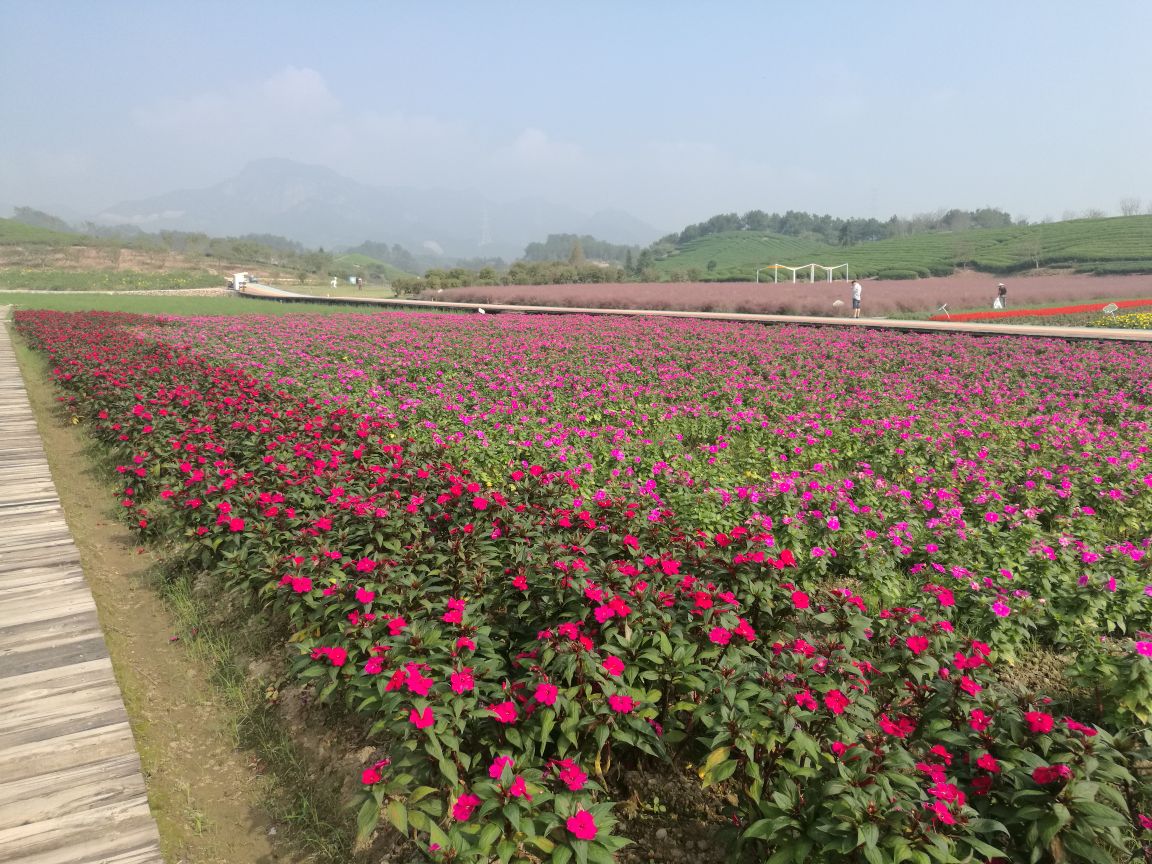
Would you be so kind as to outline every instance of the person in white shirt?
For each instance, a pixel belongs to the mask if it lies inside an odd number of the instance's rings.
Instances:
[[[852,300],[853,318],[859,318],[860,314],[862,291],[862,286],[858,280],[854,280],[852,284]]]

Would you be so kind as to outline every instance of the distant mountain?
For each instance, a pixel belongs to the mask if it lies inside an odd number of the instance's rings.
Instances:
[[[263,233],[282,235],[312,246],[347,247],[369,240],[400,244],[413,250],[463,258],[486,257],[518,258],[527,244],[553,233],[589,234],[614,243],[645,244],[657,238],[660,232],[626,213],[608,210],[590,216],[574,209],[535,198],[500,204],[473,192],[401,187],[373,187],[323,167],[303,164],[285,159],[264,159],[250,163],[237,176],[205,189],[175,191],[150,198],[120,203],[94,217],[102,224],[131,224],[150,232],[162,230],[201,231],[215,236]]]

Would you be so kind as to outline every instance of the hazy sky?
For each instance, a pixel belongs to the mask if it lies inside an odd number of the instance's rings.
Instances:
[[[0,216],[21,204],[72,216],[90,215],[121,200],[217,183],[258,157],[279,156],[327,166],[371,184],[476,190],[501,201],[530,194],[591,210],[622,208],[662,229],[676,229],[719,212],[804,210],[843,216],[911,215],[943,208],[997,206],[1034,220],[1095,207],[1114,214],[1125,197],[1152,203],[1152,4],[1149,0],[846,0],[505,2],[174,0],[0,0]]]

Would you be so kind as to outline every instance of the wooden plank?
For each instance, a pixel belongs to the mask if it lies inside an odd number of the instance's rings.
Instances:
[[[8,782],[0,787],[0,830],[49,819],[59,813],[137,799],[146,792],[140,771],[140,762],[136,752],[112,758],[105,758],[96,763],[77,767],[69,766],[59,771]]]
[[[136,746],[129,723],[124,721],[62,735],[43,741],[33,741],[0,750],[0,775],[9,783],[44,774],[54,773],[69,767],[81,767],[130,754],[136,756]]]
[[[0,864],[163,864],[155,822],[149,810],[139,758],[88,585],[56,492],[29,404],[10,347],[7,330],[0,327]]]
[[[155,824],[148,810],[146,797],[142,794],[133,798],[97,806],[77,808],[62,815],[0,830],[0,864],[88,864],[133,861],[164,863],[154,839],[156,833]],[[142,857],[126,858],[129,854]]]

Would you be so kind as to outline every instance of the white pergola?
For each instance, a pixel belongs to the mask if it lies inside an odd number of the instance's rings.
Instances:
[[[834,281],[834,274],[843,267],[845,274],[844,280],[848,282],[848,264],[826,265],[815,263],[805,265],[794,266],[779,264],[767,265],[756,270],[755,275],[755,282],[760,283],[759,275],[762,271],[772,269],[774,274],[774,283],[779,283],[779,271],[784,270],[791,271],[792,277],[791,282],[796,284],[798,271],[809,270],[809,281],[815,283],[816,270],[819,269],[825,273],[827,277],[826,281],[830,283]]]

